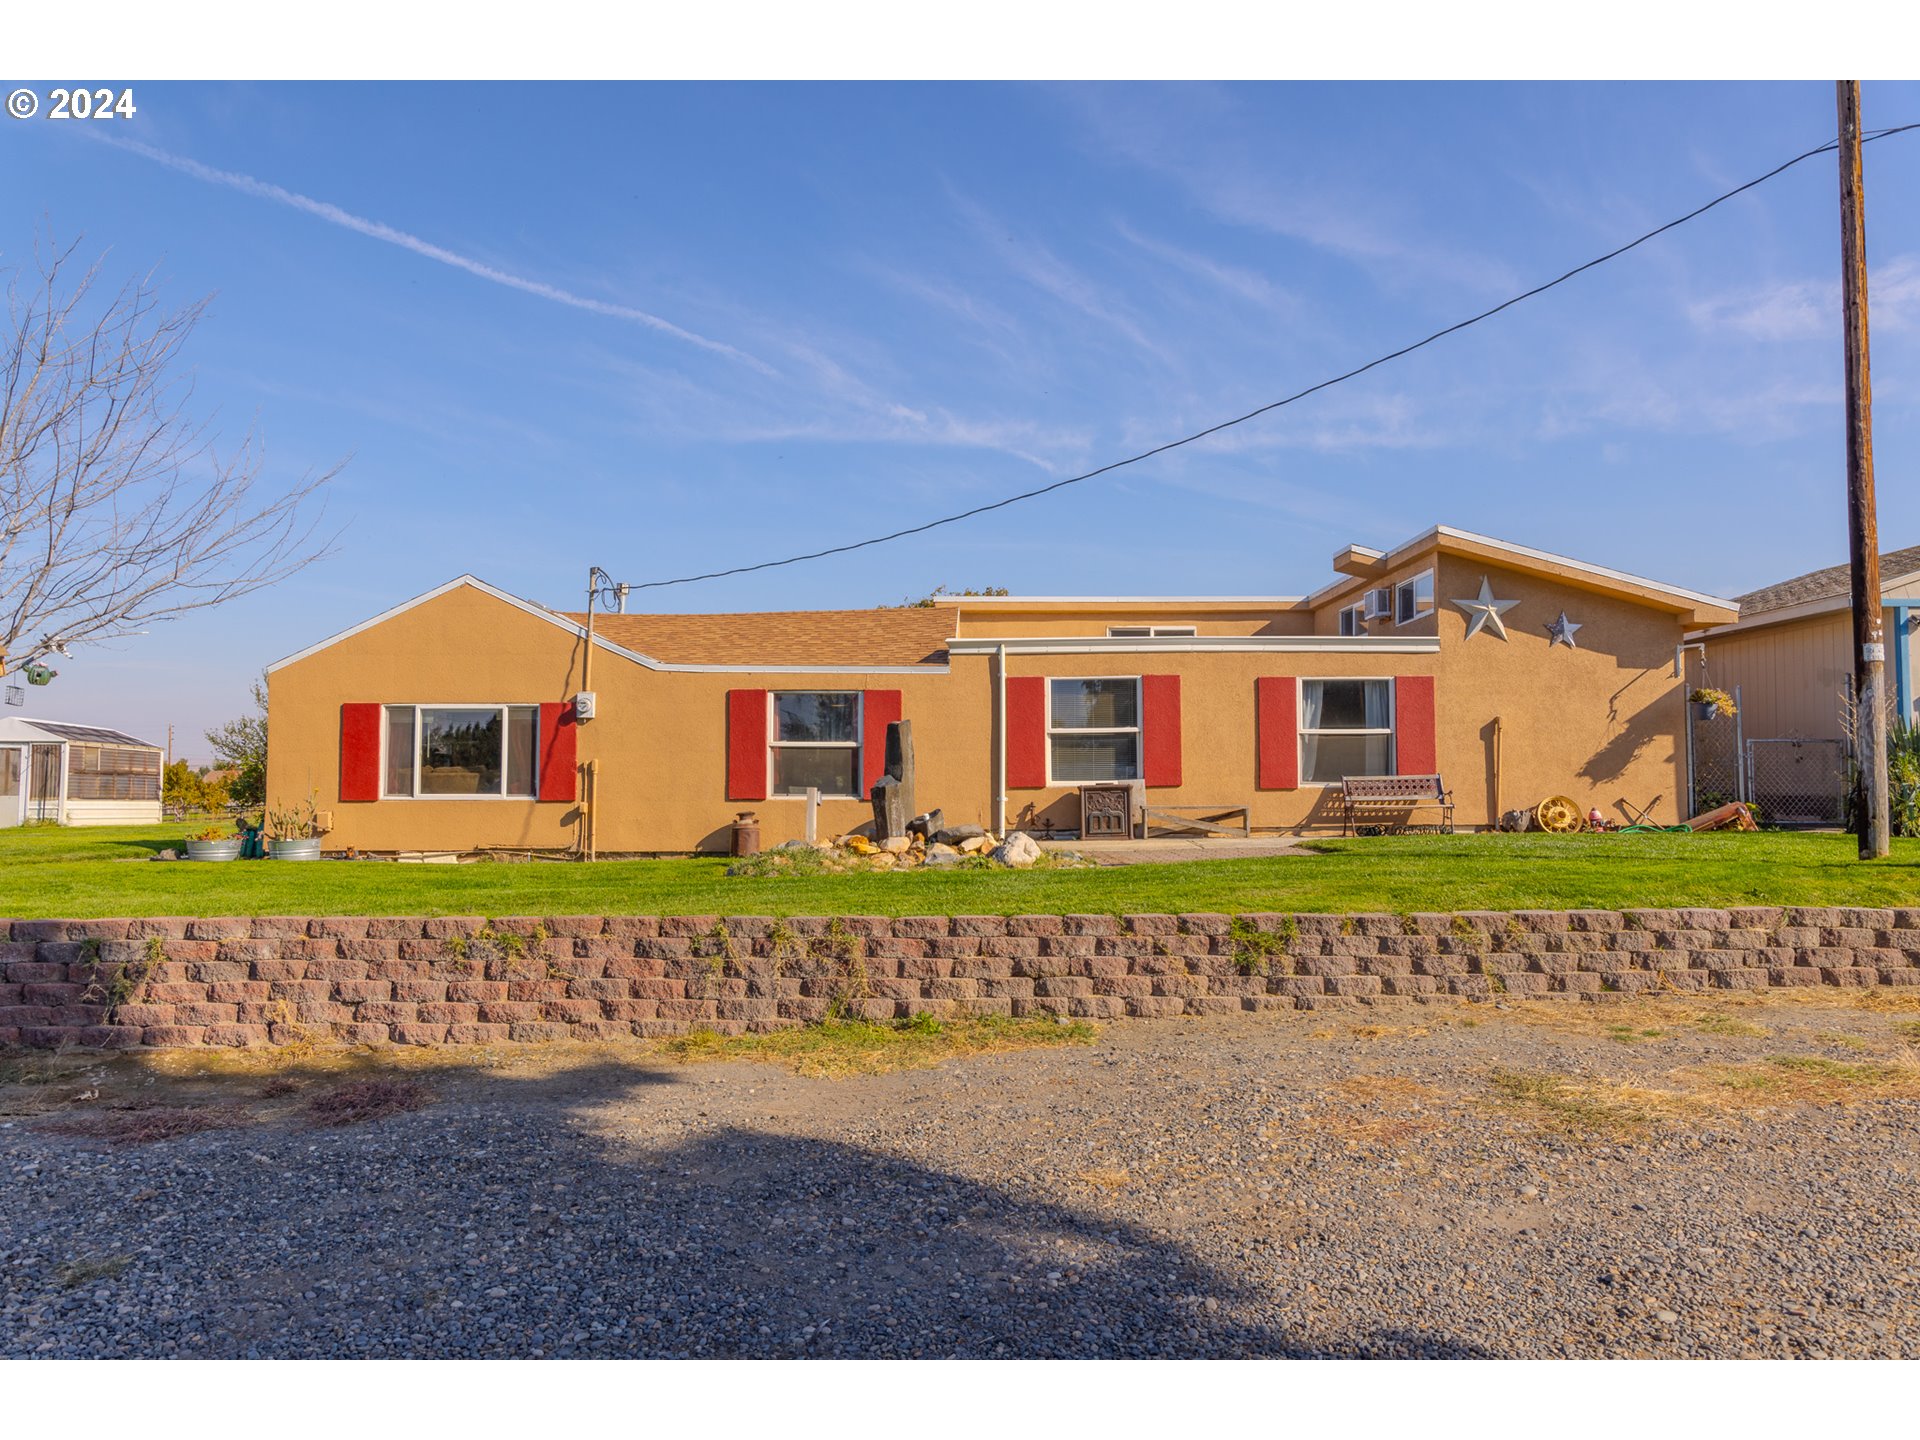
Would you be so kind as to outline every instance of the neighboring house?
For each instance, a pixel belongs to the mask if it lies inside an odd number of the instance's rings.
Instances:
[[[1738,597],[1739,619],[1696,631],[1688,639],[1705,643],[1689,670],[1692,684],[1701,684],[1701,663],[1709,683],[1723,690],[1740,690],[1742,728],[1747,737],[1836,740],[1845,738],[1844,713],[1854,674],[1850,565],[1843,564],[1811,572]],[[1920,608],[1920,546],[1882,554],[1880,568],[1888,682],[1896,713],[1911,720],[1915,715],[1915,680],[1911,612]]]
[[[714,615],[597,615],[589,679],[583,615],[557,612],[463,576],[269,667],[269,800],[277,808],[312,797],[326,817],[331,850],[568,849],[592,834],[597,853],[724,850],[736,812],[756,811],[768,845],[802,835],[807,787],[821,791],[823,836],[871,821],[866,794],[881,772],[887,722],[913,721],[919,807],[994,829],[1076,829],[1082,782],[1134,781],[1154,806],[1250,806],[1255,828],[1290,830],[1340,824],[1339,781],[1346,775],[1439,772],[1455,794],[1462,827],[1489,825],[1502,810],[1561,793],[1617,817],[1660,796],[1669,823],[1682,806],[1684,703],[1674,661],[1683,633],[1736,618],[1725,600],[1440,526],[1386,553],[1352,545],[1334,558],[1338,579],[1307,597],[960,597],[932,608]],[[576,720],[575,695],[593,692],[594,717]]]
[[[162,748],[115,730],[57,722],[0,717],[0,828],[39,821],[79,825],[140,824],[161,820]]]

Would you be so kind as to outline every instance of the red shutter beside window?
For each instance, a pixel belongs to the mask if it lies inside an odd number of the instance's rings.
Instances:
[[[862,710],[862,796],[870,795],[872,788],[884,772],[887,726],[902,718],[903,700],[899,690],[868,690],[864,692]]]
[[[382,707],[379,703],[346,703],[341,706],[341,729],[339,797],[342,802],[374,802],[380,797],[380,771]]]
[[[1006,782],[1009,789],[1039,789],[1045,787],[1047,773],[1046,680],[1042,677],[1021,676],[1006,679]]]
[[[1142,776],[1147,787],[1162,788],[1179,787],[1182,782],[1182,743],[1181,678],[1177,675],[1146,675],[1141,678],[1143,738]]]
[[[1299,787],[1299,764],[1297,680],[1290,676],[1265,676],[1256,678],[1257,766],[1257,788],[1292,790]]]
[[[763,801],[768,797],[768,738],[767,733],[768,693],[765,689],[730,690],[727,694],[727,798],[731,800]]]
[[[538,801],[570,803],[578,798],[577,741],[579,728],[572,703],[542,703],[539,707],[539,727],[540,765],[538,781]]]
[[[1396,773],[1417,775],[1438,773],[1436,722],[1435,679],[1431,676],[1400,676],[1394,682]]]

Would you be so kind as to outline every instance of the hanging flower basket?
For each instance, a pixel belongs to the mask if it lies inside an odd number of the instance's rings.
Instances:
[[[1715,718],[1731,718],[1737,714],[1737,708],[1732,696],[1722,690],[1706,687],[1692,689],[1688,698],[1695,708],[1696,716],[1703,721]]]

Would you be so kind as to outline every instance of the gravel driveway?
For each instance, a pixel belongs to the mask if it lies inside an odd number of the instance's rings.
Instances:
[[[752,1063],[679,1063],[645,1048],[502,1051],[419,1073],[435,1095],[428,1108],[343,1129],[303,1129],[291,1106],[330,1079],[294,1068],[291,1098],[262,1100],[264,1075],[195,1080],[125,1061],[56,1085],[5,1088],[0,1133],[0,1351],[11,1356],[1559,1356],[1920,1356],[1920,1086],[1906,1038],[1920,1010],[1838,992],[1707,1006],[1415,1008],[1110,1025],[1090,1045],[989,1055],[928,1070],[829,1081]],[[40,1109],[108,1104],[136,1095],[245,1105],[246,1125],[134,1146],[50,1134]]]

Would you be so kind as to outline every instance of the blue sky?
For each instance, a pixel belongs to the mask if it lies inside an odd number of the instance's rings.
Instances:
[[[191,348],[198,397],[230,440],[256,425],[280,480],[352,456],[330,499],[337,553],[270,593],[75,656],[29,709],[164,736],[197,759],[204,727],[244,708],[247,682],[264,664],[466,570],[545,603],[577,607],[589,563],[633,583],[815,549],[1025,490],[1249,409],[1396,347],[1586,260],[1833,135],[1830,84],[1775,85],[627,86],[138,85],[132,122],[0,122],[0,256],[18,264],[42,225],[105,253],[113,278],[156,266],[171,299],[216,298]],[[1442,521],[1724,594],[1845,558],[1835,164],[1824,156],[1613,264],[1415,356],[1203,444],[1032,503],[857,556],[637,596],[635,609],[859,607],[968,584],[1030,592],[1297,593],[1324,582],[1331,552],[1351,540],[1385,546]],[[1880,521],[1887,546],[1919,542],[1920,168],[1920,133],[1868,147]],[[1869,84],[1868,125],[1920,121],[1920,84]]]

